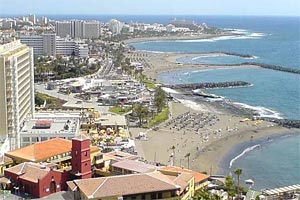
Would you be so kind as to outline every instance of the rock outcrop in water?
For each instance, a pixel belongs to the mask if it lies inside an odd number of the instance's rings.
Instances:
[[[176,89],[190,89],[194,90],[199,89],[204,89],[221,88],[239,87],[244,87],[251,86],[251,84],[243,81],[231,81],[229,82],[217,82],[201,83],[183,84],[170,85],[166,85],[164,86],[169,88]]]

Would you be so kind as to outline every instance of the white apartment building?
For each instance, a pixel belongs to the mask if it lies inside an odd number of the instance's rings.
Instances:
[[[72,36],[72,25],[71,21],[57,21],[56,24],[56,29],[55,27],[56,33],[57,35],[61,37]]]
[[[89,49],[87,44],[79,43],[77,43],[75,47],[75,56],[77,56],[81,58],[86,58],[90,55],[88,55],[89,53]]]
[[[75,55],[75,52],[76,42],[70,38],[63,38],[57,37],[56,40],[56,53],[57,55],[61,55],[68,56]]]
[[[87,21],[75,20],[71,20],[73,21],[68,21],[56,22],[56,34],[61,37],[71,36],[73,38],[82,38],[87,39],[98,38],[100,35],[100,25],[99,21]]]
[[[28,17],[28,21],[33,22],[31,23],[36,24],[36,16],[34,14],[30,14]]]
[[[19,37],[21,43],[28,45],[27,46],[33,47],[34,54],[37,55],[48,55],[52,56],[56,55],[56,50],[55,52],[56,46],[56,35],[54,34],[45,34],[41,35],[29,35],[31,36],[25,35]]]
[[[125,25],[121,22],[115,19],[113,19],[109,21],[109,28],[112,32],[114,35],[119,34],[120,34],[123,28],[123,25]]]
[[[70,38],[63,38],[59,37],[54,33],[53,33],[45,34],[45,33],[41,35],[31,35],[21,36],[18,38],[22,41],[21,42],[31,47],[33,47],[35,56],[36,55],[53,56],[60,55],[67,56],[76,55],[80,55],[80,57],[88,57],[88,54],[89,50],[87,45],[82,45]],[[81,50],[81,53],[75,51]]]
[[[91,39],[95,39],[99,38],[100,34],[100,25],[99,21],[84,21],[83,24],[83,34],[82,38]]]
[[[0,122],[0,139],[9,138],[10,142],[10,149],[14,149],[20,147],[20,131],[23,125],[25,119],[33,117],[35,108],[34,99],[34,85],[33,52],[32,48],[28,47],[17,40],[0,46],[0,96],[1,94],[0,103],[0,111],[1,115]]]

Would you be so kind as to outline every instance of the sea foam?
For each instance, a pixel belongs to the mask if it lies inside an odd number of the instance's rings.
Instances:
[[[235,102],[232,103],[239,106],[240,106],[247,109],[254,110],[260,117],[264,117],[273,118],[282,119],[282,118],[281,114],[273,110],[260,106],[251,106],[247,104]]]
[[[231,168],[234,162],[243,156],[247,153],[261,146],[262,145],[257,144],[259,145],[255,145],[245,149],[243,152],[231,160],[229,164],[229,168]]]

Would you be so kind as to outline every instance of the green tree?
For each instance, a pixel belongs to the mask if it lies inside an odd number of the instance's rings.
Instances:
[[[232,200],[235,195],[234,184],[233,178],[231,176],[227,176],[225,179],[225,181],[224,186],[227,191],[229,198],[230,196]]]
[[[166,103],[166,96],[164,91],[159,87],[157,89],[156,87],[154,98],[154,103],[157,110],[157,112],[161,112],[164,107]]]
[[[237,175],[238,184],[237,187],[237,192],[239,199],[240,197],[240,190],[239,192],[240,186],[240,177],[242,173],[242,169],[236,169],[234,172],[235,175]]]
[[[138,117],[139,121],[139,125],[140,127],[142,126],[142,122],[144,118],[148,115],[148,109],[141,104],[136,104],[133,109],[134,114]]]
[[[193,200],[221,200],[221,197],[217,196],[219,195],[209,193],[208,189],[205,187],[203,188],[202,188],[196,192],[193,198]]]

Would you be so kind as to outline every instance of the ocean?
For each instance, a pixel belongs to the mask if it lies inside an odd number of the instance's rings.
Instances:
[[[108,21],[113,18],[127,22],[161,23],[166,25],[171,20],[175,18],[192,20],[201,23],[206,23],[210,26],[233,29],[238,33],[243,33],[247,35],[240,37],[222,37],[214,39],[182,41],[162,41],[137,43],[133,44],[137,49],[149,51],[170,52],[224,52],[248,54],[253,56],[250,60],[234,56],[212,57],[188,57],[179,59],[178,62],[188,63],[225,64],[236,64],[246,62],[257,62],[278,65],[293,68],[300,68],[300,17],[259,17],[237,16],[167,16],[109,15],[50,15],[49,18],[54,20],[75,19]],[[257,68],[247,69],[224,69],[200,71],[193,69],[160,74],[157,78],[161,81],[167,83],[186,83],[212,81],[219,81],[242,80],[252,83],[252,87],[245,88],[217,89],[208,91],[222,96],[229,100],[239,103],[244,106],[256,109],[259,114],[273,117],[295,119],[300,119],[300,82],[299,75]],[[238,144],[221,163],[221,171],[228,174],[232,169],[243,168],[242,181],[250,178],[255,181],[254,188],[261,189],[283,186],[300,183],[300,136],[291,132],[279,137],[266,138],[248,143]]]
[[[211,26],[233,29],[237,32],[244,33],[244,36],[230,36],[211,39],[180,41],[164,41],[144,42],[132,44],[136,49],[149,51],[166,52],[198,53],[205,52],[219,52],[240,53],[254,56],[250,59],[233,56],[224,56],[186,57],[176,60],[181,63],[210,64],[239,64],[245,62],[253,62],[270,64],[300,69],[300,17],[254,17],[212,16],[188,16],[187,18],[200,22],[204,22]],[[164,83],[174,84],[179,83],[211,82],[240,80],[252,83],[254,86],[243,88],[215,89],[206,91],[223,97],[244,107],[252,108],[262,116],[293,119],[300,119],[300,75],[259,68],[246,68],[224,69],[204,70],[191,69],[167,72],[158,75],[157,79]],[[260,140],[250,144],[239,144],[221,164],[221,171],[228,174],[232,169],[243,168],[242,180],[251,179],[255,181],[254,187],[258,189],[277,187],[300,183],[300,137],[299,132],[295,134],[289,132],[289,136],[275,137],[267,142]],[[167,20],[163,16],[159,22],[163,23]]]

